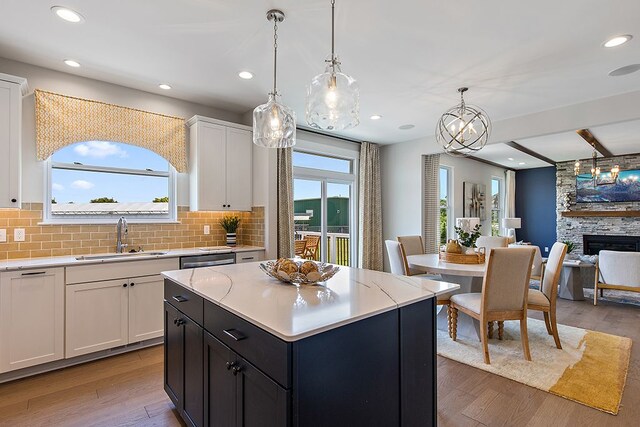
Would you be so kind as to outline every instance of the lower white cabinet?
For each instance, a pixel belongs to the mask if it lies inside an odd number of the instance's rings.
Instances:
[[[246,263],[260,261],[264,261],[265,251],[263,250],[255,250],[257,251],[252,251],[236,252],[236,263]]]
[[[68,358],[107,349],[162,336],[164,331],[163,320],[163,278],[159,275],[158,275],[68,285],[66,287],[66,348],[65,357]]]
[[[61,359],[64,357],[64,268],[53,268],[52,269],[32,270],[0,273],[0,373],[11,371]]]

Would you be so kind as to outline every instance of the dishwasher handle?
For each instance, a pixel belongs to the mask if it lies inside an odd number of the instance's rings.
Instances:
[[[182,266],[183,269],[192,268],[216,266],[233,264],[235,263],[233,259],[227,259],[223,260],[213,261],[189,262],[185,262]]]

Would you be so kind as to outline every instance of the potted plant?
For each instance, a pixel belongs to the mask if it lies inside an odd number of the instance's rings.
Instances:
[[[463,253],[475,253],[474,248],[476,247],[475,244],[477,240],[481,235],[480,228],[480,224],[477,224],[471,231],[467,231],[460,227],[454,227],[455,231],[458,236],[458,241],[465,249],[463,249]]]
[[[575,243],[571,241],[566,240],[561,242],[567,246],[567,259],[576,259],[580,258],[575,254],[572,254],[576,247]]]
[[[226,241],[228,246],[236,246],[236,233],[240,222],[240,218],[236,215],[224,215],[219,221],[220,226],[225,230],[226,234]]]

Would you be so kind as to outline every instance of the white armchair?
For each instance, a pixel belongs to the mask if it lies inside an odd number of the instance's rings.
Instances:
[[[598,262],[596,265],[596,270],[594,288],[594,305],[597,305],[598,290],[601,296],[603,296],[603,289],[609,289],[636,292],[640,292],[640,252],[625,252],[602,250],[599,254]]]

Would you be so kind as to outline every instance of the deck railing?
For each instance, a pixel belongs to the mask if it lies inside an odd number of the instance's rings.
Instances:
[[[340,265],[349,266],[350,264],[350,237],[348,233],[327,233],[327,259],[329,263]],[[303,231],[296,231],[295,236],[296,240],[303,239],[310,235],[321,236],[321,232]],[[320,255],[325,242],[320,241],[320,247],[316,254],[316,261],[320,261]]]

